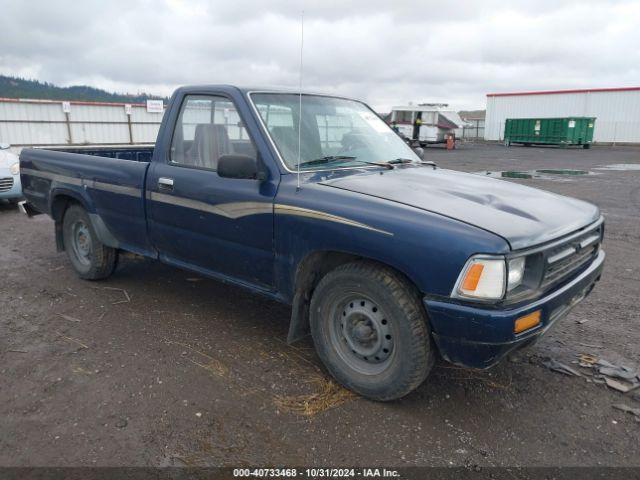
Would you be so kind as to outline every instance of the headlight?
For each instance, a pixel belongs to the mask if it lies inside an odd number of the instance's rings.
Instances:
[[[507,291],[510,291],[522,284],[525,268],[525,257],[517,257],[519,258],[514,258],[508,261],[508,274]]]
[[[468,260],[459,277],[451,296],[459,298],[467,298],[481,300],[498,300],[511,297],[519,297],[526,293],[534,290],[538,284],[541,271],[539,260],[535,255],[523,256],[507,259],[503,256],[475,255]]]
[[[19,162],[15,162],[17,163],[13,163],[10,167],[10,171],[12,175],[18,175],[19,173]]]
[[[505,292],[506,275],[506,264],[504,258],[483,256],[475,256],[468,261],[459,278],[453,296],[489,300],[496,300],[502,298]]]

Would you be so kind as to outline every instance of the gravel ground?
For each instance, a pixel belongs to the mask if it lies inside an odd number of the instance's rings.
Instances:
[[[600,206],[607,219],[605,249],[608,255],[603,278],[592,294],[539,343],[487,372],[465,370],[440,362],[424,385],[403,400],[382,405],[356,397],[335,385],[324,372],[308,340],[292,346],[285,345],[289,308],[223,284],[131,255],[124,256],[115,275],[102,283],[77,279],[65,255],[55,252],[52,223],[45,215],[29,220],[7,205],[0,206],[0,466],[208,466],[229,465],[544,466],[639,466],[640,423],[630,414],[611,408],[617,402],[640,408],[640,398],[622,394],[579,377],[552,372],[542,365],[547,357],[572,365],[579,353],[589,353],[616,363],[638,367],[640,356],[640,170],[599,169],[614,164],[640,164],[640,149],[629,147],[596,147],[591,150],[511,147],[465,144],[453,152],[429,147],[427,157],[443,167],[466,171],[528,170],[567,168],[592,172],[586,175],[547,175],[542,178],[509,180],[588,200]]]

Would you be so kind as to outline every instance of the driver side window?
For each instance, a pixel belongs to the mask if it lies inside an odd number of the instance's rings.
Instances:
[[[184,100],[174,129],[170,154],[170,160],[172,164],[201,168],[211,170],[217,170],[218,161],[221,156],[231,154],[239,154],[256,157],[256,148],[244,126],[235,106],[229,99],[220,96],[200,95],[187,95]]]

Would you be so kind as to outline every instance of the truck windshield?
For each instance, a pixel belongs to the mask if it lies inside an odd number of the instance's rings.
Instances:
[[[300,98],[299,94],[275,93],[253,93],[251,98],[283,160],[290,170],[296,170],[298,162],[298,141],[300,137],[300,170],[313,170],[352,167],[396,161],[400,158],[418,162],[420,161],[408,145],[383,121],[365,105],[357,101],[340,98],[302,94],[302,113],[300,118]]]

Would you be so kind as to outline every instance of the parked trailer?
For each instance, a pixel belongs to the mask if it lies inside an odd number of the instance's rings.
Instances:
[[[430,144],[446,143],[449,138],[455,135],[455,130],[470,125],[459,117],[457,112],[450,110],[447,104],[432,104],[424,103],[419,105],[399,106],[393,107],[391,115],[391,127],[408,141],[418,146],[424,147]]]
[[[593,138],[594,128],[596,117],[565,117],[563,118],[531,118],[507,119],[505,123],[504,141],[506,146],[516,143],[527,145],[557,145],[565,147],[572,145],[581,145],[585,148],[590,148]]]

